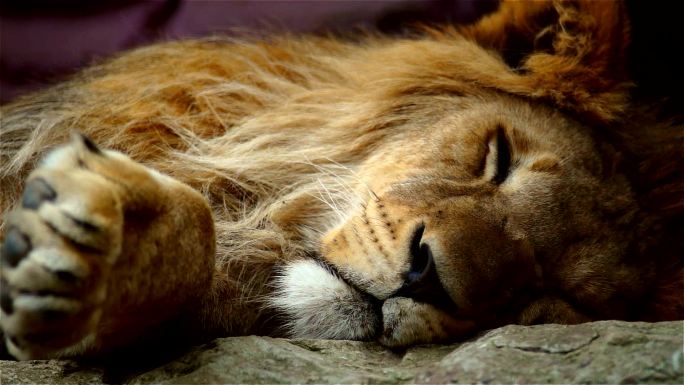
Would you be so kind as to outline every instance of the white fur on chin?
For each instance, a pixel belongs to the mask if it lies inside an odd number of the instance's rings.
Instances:
[[[348,339],[361,340],[373,338],[381,325],[381,317],[378,310],[359,292],[314,260],[304,260],[293,262],[284,267],[276,281],[276,288],[274,296],[268,303],[287,317],[286,329],[289,335],[296,338]]]

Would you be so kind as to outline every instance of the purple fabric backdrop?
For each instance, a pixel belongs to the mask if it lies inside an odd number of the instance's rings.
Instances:
[[[347,31],[356,27],[375,28],[387,33],[398,33],[406,26],[416,22],[463,22],[472,20],[482,13],[495,7],[494,0],[385,0],[363,1],[270,1],[152,0],[142,1],[120,0],[5,0],[0,7],[0,101],[5,102],[21,94],[58,80],[93,61],[119,51],[155,41],[245,31],[264,33],[279,31],[306,32]]]

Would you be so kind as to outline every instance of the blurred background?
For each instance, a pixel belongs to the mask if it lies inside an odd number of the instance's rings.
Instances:
[[[203,0],[3,0],[0,5],[0,102],[6,102],[23,93],[60,80],[77,69],[115,52],[158,41],[218,34],[234,34],[247,31],[254,33],[272,33],[286,31],[297,33],[347,32],[360,28],[379,30],[386,33],[398,34],[416,23],[460,23],[474,20],[480,15],[496,8],[497,0],[429,0],[317,1]]]
[[[418,23],[461,23],[470,22],[497,8],[498,0],[161,0],[0,0],[0,102],[4,103],[22,94],[59,81],[80,68],[119,51],[158,41],[221,34],[257,33],[264,34],[286,31],[297,33],[349,32],[363,28],[390,34],[400,34]],[[684,58],[679,53],[684,46],[684,33],[680,27],[684,1],[668,1],[626,0],[632,21],[632,50],[630,65],[641,95],[669,95],[669,105],[678,110],[684,108]]]

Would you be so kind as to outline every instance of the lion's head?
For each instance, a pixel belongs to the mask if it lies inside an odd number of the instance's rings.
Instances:
[[[444,340],[505,323],[580,322],[585,320],[634,317],[633,305],[643,302],[653,268],[646,262],[633,260],[634,225],[638,208],[626,177],[615,171],[610,147],[596,138],[597,132],[613,123],[625,107],[627,83],[621,68],[628,31],[619,2],[525,3],[504,3],[498,12],[461,31],[435,32],[433,38],[386,50],[387,60],[403,56],[425,66],[396,77],[386,90],[373,91],[392,101],[391,113],[409,115],[395,130],[395,134],[379,143],[368,158],[343,182],[346,199],[329,199],[338,219],[318,240],[319,259],[297,261],[286,266],[278,280],[278,292],[271,302],[288,316],[292,332],[297,336],[364,339],[375,338],[389,346]]]

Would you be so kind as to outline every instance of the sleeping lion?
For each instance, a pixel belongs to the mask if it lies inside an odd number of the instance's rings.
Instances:
[[[1,324],[8,352],[20,359],[103,354],[150,337],[188,341],[252,333],[299,338],[375,340],[389,347],[463,339],[479,331],[506,324],[575,323],[601,319],[664,320],[684,318],[682,248],[671,227],[682,218],[681,146],[670,145],[678,133],[669,126],[634,123],[639,116],[629,99],[631,85],[625,63],[629,27],[623,4],[610,1],[511,2],[472,25],[435,29],[407,38],[368,36],[359,41],[317,37],[282,37],[259,41],[219,39],[173,42],[134,50],[88,69],[67,82],[9,104],[2,108],[0,202],[3,218]]]

